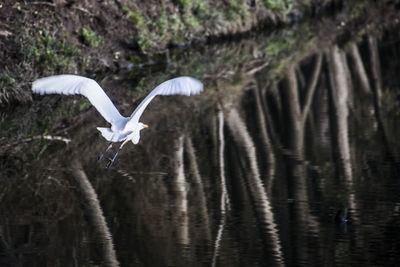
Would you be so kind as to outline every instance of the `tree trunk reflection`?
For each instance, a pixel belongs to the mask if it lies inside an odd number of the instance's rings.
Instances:
[[[185,174],[184,169],[184,160],[183,156],[184,148],[184,137],[182,134],[178,139],[176,144],[175,161],[175,179],[174,183],[176,192],[177,194],[176,198],[177,216],[177,231],[178,239],[180,244],[187,245],[190,243],[189,234],[189,228],[188,205],[188,200],[187,196],[188,192]]]
[[[90,225],[94,229],[95,235],[97,241],[97,245],[101,250],[101,255],[103,259],[105,266],[116,267],[114,266],[119,266],[119,262],[118,262],[112,241],[112,236],[110,231],[108,227],[101,207],[96,193],[85,173],[79,161],[75,160],[71,169],[71,173],[78,185],[78,191],[81,196],[83,200],[82,203],[89,220]]]
[[[224,117],[223,112],[219,109],[218,116],[218,138],[219,142],[218,151],[219,156],[218,158],[219,162],[220,180],[221,186],[220,209],[220,221],[217,234],[215,241],[213,256],[212,262],[212,266],[215,267],[217,263],[217,258],[219,254],[223,233],[225,226],[227,218],[226,212],[229,207],[229,199],[226,182],[225,171],[225,165],[224,148],[225,144],[224,129]]]
[[[241,119],[238,112],[233,107],[227,115],[227,124],[238,146],[240,153],[239,157],[248,162],[249,173],[246,177],[251,195],[257,212],[257,217],[261,220],[260,225],[266,229],[263,229],[263,233],[267,239],[271,239],[272,245],[275,255],[277,265],[284,265],[284,257],[282,251],[281,244],[270,201],[266,193],[263,183],[260,178],[260,174],[256,158],[256,152],[254,144],[251,137],[246,128],[245,124]]]

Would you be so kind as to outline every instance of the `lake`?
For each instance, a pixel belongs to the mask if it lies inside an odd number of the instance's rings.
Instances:
[[[94,77],[102,86],[121,112],[127,116],[147,93],[162,81],[181,75],[189,75],[203,81],[205,89],[201,95],[188,97],[183,96],[159,97],[153,100],[140,120],[151,127],[142,131],[140,144],[126,144],[111,169],[106,169],[107,157],[112,157],[117,146],[113,147],[102,161],[96,162],[97,157],[108,145],[95,128],[108,125],[86,99],[78,96],[34,96],[32,104],[0,111],[0,266],[396,266],[400,265],[400,160],[400,123],[400,39],[398,23],[386,24],[378,18],[368,26],[344,29],[339,17],[317,24],[302,24],[274,32],[256,32],[239,39],[172,49],[169,62],[152,62],[125,72],[101,74]]]

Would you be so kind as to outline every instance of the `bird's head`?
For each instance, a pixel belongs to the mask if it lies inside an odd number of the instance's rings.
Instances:
[[[134,144],[137,144],[139,142],[140,138],[140,131],[145,128],[148,128],[148,125],[144,124],[140,122],[137,125],[137,126],[127,138],[127,139],[131,140]]]
[[[139,122],[139,130],[141,130],[145,128],[148,128],[149,126],[143,123]]]

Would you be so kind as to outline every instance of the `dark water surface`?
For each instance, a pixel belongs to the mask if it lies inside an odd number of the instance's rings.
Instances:
[[[400,154],[400,101],[400,48],[399,27],[392,26],[378,32],[364,33],[357,40],[339,44],[334,41],[314,40],[305,47],[299,43],[299,53],[277,55],[271,52],[274,39],[263,39],[259,36],[231,43],[200,47],[194,51],[178,51],[165,71],[142,70],[142,78],[120,74],[99,81],[125,115],[132,111],[132,99],[140,99],[132,92],[133,88],[143,88],[140,97],[160,81],[179,75],[192,75],[204,81],[205,93],[194,97],[159,97],[149,106],[141,120],[151,126],[145,129],[138,145],[127,144],[111,169],[105,170],[106,161],[96,164],[96,158],[108,144],[94,128],[107,124],[81,97],[38,96],[31,108],[21,107],[1,116],[0,187],[0,266],[400,266]],[[67,145],[63,140],[54,140],[55,136],[70,139]]]

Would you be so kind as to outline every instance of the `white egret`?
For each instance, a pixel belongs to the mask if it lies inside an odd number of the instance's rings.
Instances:
[[[98,160],[102,159],[104,155],[112,146],[112,142],[122,142],[115,155],[112,159],[110,158],[106,167],[108,168],[112,165],[121,149],[128,141],[132,141],[135,145],[139,142],[140,136],[140,131],[148,126],[139,121],[142,114],[152,99],[157,95],[176,95],[174,94],[188,95],[199,94],[203,89],[203,84],[199,81],[190,77],[184,76],[165,81],[152,90],[148,96],[141,102],[133,112],[130,117],[126,117],[122,116],[97,82],[92,79],[75,75],[64,74],[47,77],[39,79],[33,82],[32,89],[34,93],[43,94],[62,94],[67,95],[80,94],[86,96],[91,103],[111,126],[110,128],[102,127],[97,127],[104,138],[110,142],[104,152],[99,156]]]

